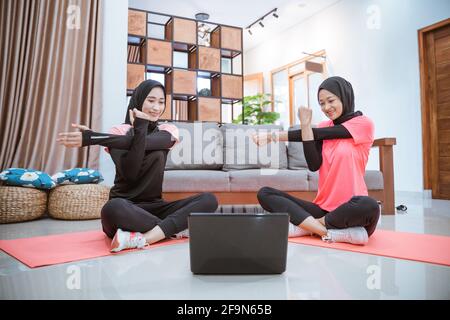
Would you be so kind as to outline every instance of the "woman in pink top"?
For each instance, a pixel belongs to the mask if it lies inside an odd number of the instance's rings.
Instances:
[[[380,214],[379,206],[376,200],[368,196],[368,192],[364,179],[365,170],[369,154],[374,138],[374,127],[373,122],[359,111],[354,113],[354,95],[351,83],[340,77],[333,77],[326,79],[318,88],[318,98],[322,111],[330,120],[319,123],[318,128],[311,128],[312,109],[302,107],[298,110],[302,130],[294,130],[268,135],[254,135],[254,141],[259,145],[274,141],[302,141],[309,170],[314,171],[319,170],[319,182],[317,195],[312,202],[296,198],[286,193],[270,187],[262,187],[258,193],[258,199],[263,208],[270,212],[288,212],[290,216],[290,236],[298,236],[314,234],[321,236],[324,241],[339,242],[346,242],[356,244],[366,244],[369,237],[375,230]]]

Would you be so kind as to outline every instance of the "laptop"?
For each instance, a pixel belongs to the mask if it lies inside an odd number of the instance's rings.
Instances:
[[[188,219],[189,231],[190,259],[191,271],[195,274],[280,274],[284,272],[286,267],[288,237],[289,217],[287,213],[258,214],[231,214],[209,213],[191,213]]]

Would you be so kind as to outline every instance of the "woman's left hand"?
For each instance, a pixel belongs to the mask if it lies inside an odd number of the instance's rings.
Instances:
[[[133,114],[134,118],[139,118],[147,120],[151,121],[149,120],[151,120],[148,114],[145,113],[141,111],[136,108],[133,109]]]
[[[298,109],[298,115],[300,122],[301,126],[307,126],[311,125],[312,117],[312,110],[313,109],[302,106]]]

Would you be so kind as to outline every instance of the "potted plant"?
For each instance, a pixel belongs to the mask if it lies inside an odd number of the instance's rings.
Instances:
[[[272,124],[279,119],[280,115],[279,113],[270,111],[266,111],[271,102],[270,98],[270,94],[258,94],[251,96],[245,96],[243,99],[243,113],[238,116],[238,117],[232,121],[237,124],[241,123],[253,125]]]

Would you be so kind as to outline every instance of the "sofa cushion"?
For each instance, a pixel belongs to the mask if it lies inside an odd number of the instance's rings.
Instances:
[[[265,146],[259,147],[251,141],[251,134],[258,132],[269,132],[273,130],[282,130],[282,127],[277,125],[251,125],[225,124],[221,127],[224,142],[223,155],[224,163],[223,170],[237,170],[262,168],[287,169],[287,156],[286,145],[284,142],[278,143],[271,143]]]
[[[216,123],[209,123],[195,122],[193,123],[173,123],[178,127],[180,136],[180,143],[174,146],[172,150],[168,154],[166,165],[166,170],[184,170],[191,169],[218,170],[222,169],[223,163],[223,139],[221,131]]]
[[[256,192],[261,188],[267,186],[275,188],[284,191],[308,191],[307,171],[306,169],[302,170],[272,169],[249,169],[245,170],[237,170],[229,171],[230,179],[230,190],[233,192]]]
[[[381,171],[373,170],[367,170],[365,173],[365,177],[364,177],[366,185],[369,191],[370,190],[380,190],[384,189],[383,180],[383,176]],[[308,170],[309,190],[312,191],[317,191],[318,189],[318,172],[312,172]]]
[[[170,170],[164,172],[163,192],[229,192],[230,190],[228,172],[217,170]]]
[[[303,143],[301,142],[288,142],[287,148],[288,164],[288,168],[294,170],[305,170],[307,167],[307,163],[304,154],[303,147]]]

